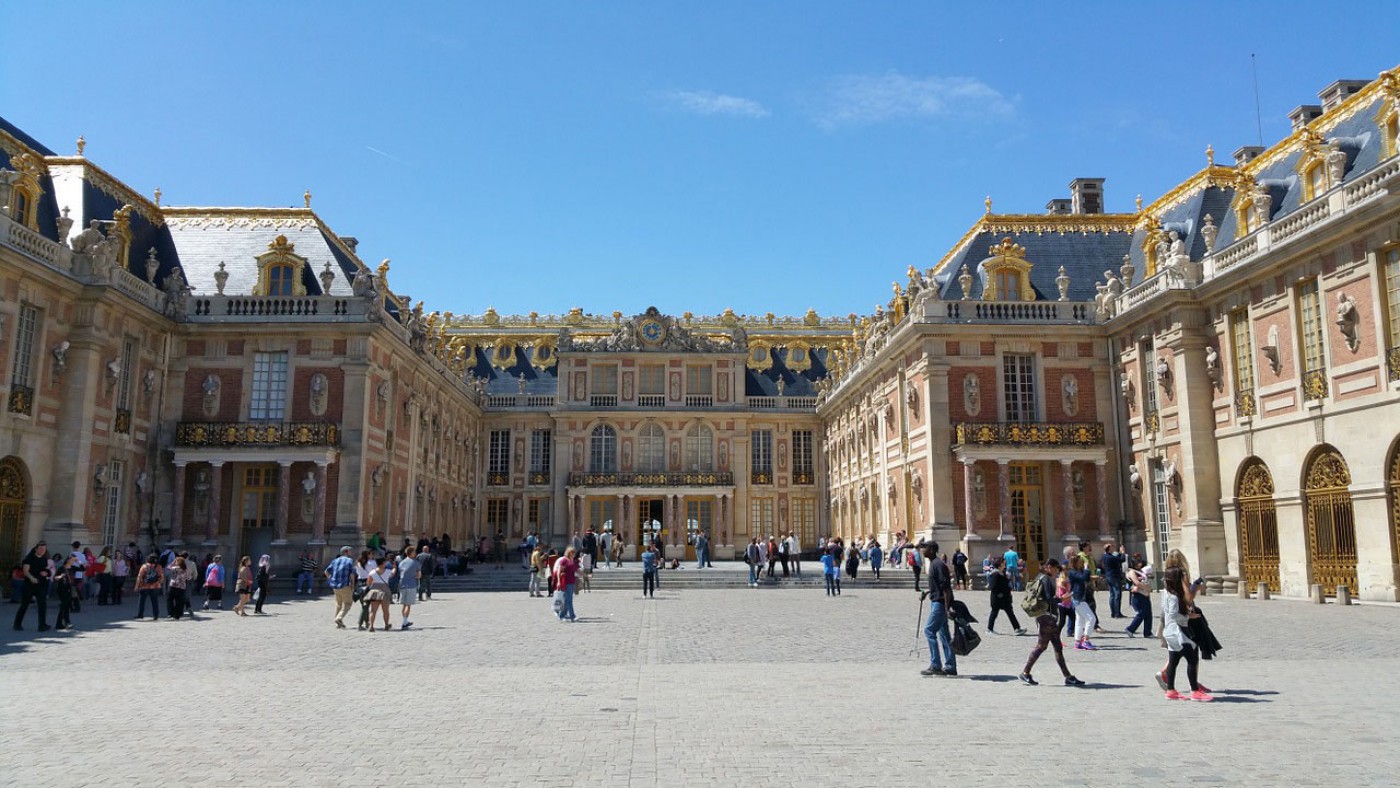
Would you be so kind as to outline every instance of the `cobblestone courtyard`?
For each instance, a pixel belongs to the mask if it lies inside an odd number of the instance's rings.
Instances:
[[[1150,676],[1166,655],[1154,641],[1104,635],[1099,653],[1068,652],[1071,668],[1089,687],[1063,688],[1048,654],[1037,667],[1038,688],[1014,680],[1033,640],[1004,634],[987,637],[954,678],[920,678],[927,655],[910,656],[919,601],[909,591],[861,590],[830,600],[814,589],[662,590],[653,602],[621,590],[580,595],[578,625],[555,622],[545,602],[518,594],[443,594],[416,609],[414,630],[372,634],[332,629],[330,599],[284,601],[257,619],[205,613],[193,622],[130,622],[133,608],[85,608],[73,633],[25,631],[0,634],[1,784],[33,786],[164,784],[213,786],[318,785],[905,785],[1119,784],[1393,785],[1400,777],[1399,716],[1392,698],[1400,652],[1400,610],[1387,606],[1319,607],[1299,602],[1207,598],[1202,603],[1227,650],[1201,670],[1218,703],[1165,702]],[[961,595],[982,616],[985,594]],[[1044,747],[1017,746],[1037,728]]]

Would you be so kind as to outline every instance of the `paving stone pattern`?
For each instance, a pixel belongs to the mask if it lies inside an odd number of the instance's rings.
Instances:
[[[578,624],[559,623],[543,601],[520,594],[442,594],[415,609],[413,630],[371,634],[331,627],[331,599],[282,598],[262,618],[202,613],[194,622],[132,622],[133,607],[84,609],[73,633],[21,631],[0,633],[0,785],[59,786],[155,784],[217,786],[299,785],[679,786],[1090,785],[1197,783],[1220,785],[1393,785],[1400,777],[1399,716],[1392,696],[1400,655],[1400,608],[1209,598],[1202,602],[1226,650],[1202,668],[1202,681],[1217,691],[1217,703],[1165,702],[1151,678],[1167,654],[1154,641],[1103,635],[1100,653],[1068,652],[1071,668],[1089,687],[1064,688],[1048,654],[1036,668],[1042,687],[1024,687],[1015,678],[1033,640],[1008,634],[988,635],[979,651],[959,661],[959,678],[920,678],[928,654],[915,633],[919,602],[910,590],[858,589],[833,600],[817,588],[666,590],[651,601],[624,590],[580,595]],[[962,594],[979,616],[987,609],[983,592]]]

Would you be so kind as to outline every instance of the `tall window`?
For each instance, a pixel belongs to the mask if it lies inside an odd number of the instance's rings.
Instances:
[[[37,307],[27,304],[22,304],[20,310],[16,333],[14,361],[11,382],[12,387],[32,388],[33,374],[33,356],[39,316]]]
[[[255,353],[254,361],[252,396],[250,407],[250,420],[281,420],[285,413],[288,366],[288,354],[284,352],[264,353]]]
[[[687,395],[712,395],[712,368],[708,366],[687,366]]]
[[[1256,405],[1253,391],[1255,387],[1254,362],[1254,347],[1252,329],[1247,308],[1240,308],[1231,313],[1229,320],[1232,340],[1232,356],[1235,385],[1235,404],[1237,418],[1246,418],[1255,415]]]
[[[533,478],[544,477],[546,482],[551,470],[552,431],[547,429],[536,429],[531,432],[530,455],[530,470],[533,484]]]
[[[486,522],[487,530],[493,534],[499,531],[505,531],[509,523],[509,499],[503,498],[489,498],[487,502]]]
[[[599,425],[593,429],[590,438],[590,471],[597,473],[606,473],[617,472],[617,445],[616,431],[609,425]]]
[[[794,430],[792,440],[792,463],[795,484],[809,484],[814,483],[813,452],[813,432],[809,430]]]
[[[1153,505],[1156,530],[1159,563],[1164,560],[1168,552],[1171,526],[1168,485],[1163,466],[1160,460],[1153,460],[1152,465],[1152,487]]]
[[[816,512],[816,502],[814,498],[799,497],[792,499],[792,517],[791,530],[797,534],[800,546],[815,546],[817,537]]]
[[[268,277],[269,287],[268,296],[290,296],[294,294],[293,280],[294,270],[291,265],[273,265],[268,270]]]
[[[1393,353],[1400,352],[1400,247],[1393,247],[1384,251],[1383,266],[1383,290],[1385,301],[1386,326],[1389,350]]]
[[[594,407],[615,407],[618,403],[618,366],[614,364],[594,364],[591,369],[591,390],[590,405]]]
[[[665,381],[666,367],[662,364],[641,364],[638,371],[638,406],[643,407],[665,407]]]
[[[127,337],[123,343],[120,360],[119,379],[117,385],[117,408],[121,410],[129,410],[130,406],[133,365],[135,353],[135,341]]]
[[[1143,343],[1140,354],[1142,377],[1143,406],[1145,414],[1156,414],[1158,410],[1157,386],[1155,375],[1155,345],[1150,339]]]
[[[1027,354],[1005,354],[1003,358],[1003,390],[1006,409],[1006,421],[1015,422],[1036,422],[1036,399],[1034,373],[1034,356]]]
[[[527,501],[526,519],[528,530],[532,532],[543,530],[546,525],[549,514],[549,498],[532,498]]]
[[[1325,372],[1324,343],[1325,339],[1321,312],[1320,295],[1317,279],[1299,285],[1297,289],[1298,309],[1302,343],[1302,385],[1305,399],[1322,399],[1327,393]]]
[[[617,501],[615,497],[589,499],[588,507],[588,521],[586,525],[598,533],[613,532],[616,524],[617,506]]]
[[[685,471],[709,471],[713,469],[713,431],[706,424],[696,423],[686,432],[685,441]]]
[[[756,484],[771,484],[773,480],[772,466],[773,452],[773,438],[771,430],[756,430],[751,433],[751,481]]]
[[[665,432],[658,424],[646,424],[640,429],[638,443],[638,469],[642,472],[652,473],[665,471]]]
[[[751,498],[751,533],[761,538],[774,534],[774,499],[766,497]]]
[[[488,484],[507,484],[510,467],[510,430],[492,430],[489,437],[488,458]]]
[[[109,465],[108,482],[105,489],[106,495],[103,518],[103,546],[114,546],[118,544],[119,529],[121,521],[123,490],[123,462],[113,461]],[[216,473],[222,469],[215,469]]]

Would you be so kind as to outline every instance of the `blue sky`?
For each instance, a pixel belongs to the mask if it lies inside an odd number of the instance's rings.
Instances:
[[[1202,166],[1207,143],[1224,163],[1237,146],[1258,142],[1249,54],[1257,53],[1265,144],[1288,133],[1286,113],[1338,78],[1370,78],[1400,62],[1392,4],[1355,2],[1339,6],[1279,2],[1066,4],[738,2],[311,3],[76,3],[59,18],[47,3],[2,5],[0,114],[64,154],[83,133],[88,156],[147,195],[159,185],[167,205],[298,205],[309,187],[318,213],[339,233],[358,236],[363,259],[393,258],[392,286],[439,309],[463,312],[639,312],[652,303],[669,312],[779,314],[869,312],[908,266],[935,263],[980,214],[989,193],[998,212],[1038,212],[1076,176],[1105,176],[1108,210],[1130,210],[1139,192],[1149,201]]]

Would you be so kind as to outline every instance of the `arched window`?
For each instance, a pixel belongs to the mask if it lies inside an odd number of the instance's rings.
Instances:
[[[615,429],[607,425],[599,425],[593,429],[590,439],[590,471],[596,473],[611,473],[617,471],[617,441]]]
[[[658,424],[647,424],[641,428],[639,435],[639,447],[638,470],[642,472],[665,472],[665,432]]]
[[[294,268],[290,265],[273,265],[268,268],[268,296],[290,296],[294,294]]]
[[[687,431],[685,439],[685,469],[691,471],[709,471],[713,469],[713,431],[703,423],[697,423]]]

